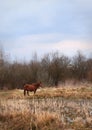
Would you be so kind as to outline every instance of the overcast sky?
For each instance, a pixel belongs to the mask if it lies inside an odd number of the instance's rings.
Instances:
[[[25,59],[26,60],[30,60],[30,59],[34,52],[35,52],[40,56],[49,52],[56,51],[58,51],[66,55],[71,56],[75,54],[77,50],[79,50],[88,55],[88,54],[92,53],[92,0],[0,0],[0,43],[3,47],[6,54],[10,55],[10,56],[13,61],[16,57],[17,60]]]

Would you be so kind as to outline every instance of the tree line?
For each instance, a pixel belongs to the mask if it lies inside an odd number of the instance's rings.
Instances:
[[[58,53],[60,52],[55,52],[46,54],[40,59],[38,59],[36,54],[34,54],[34,57],[30,61],[29,63],[25,62],[19,63],[21,62],[14,61],[13,63],[9,62],[8,58],[5,57],[5,55],[1,49],[0,51],[0,89],[9,88],[7,89],[23,88],[23,85],[26,83],[30,83],[30,84],[34,82],[40,81],[46,86],[58,86],[58,84],[66,84],[64,83],[68,80],[72,80],[76,82],[84,81],[88,81],[92,82],[92,57],[86,58],[81,52],[77,52],[76,55],[71,58],[62,54]]]

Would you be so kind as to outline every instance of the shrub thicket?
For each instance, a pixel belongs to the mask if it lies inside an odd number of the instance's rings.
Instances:
[[[70,58],[57,52],[49,53],[43,56],[42,59],[38,60],[37,55],[33,57],[33,58],[29,63],[21,62],[23,63],[17,62],[18,61],[12,63],[10,62],[9,62],[8,58],[6,58],[4,53],[1,49],[0,51],[0,87],[1,89],[6,88],[12,89],[17,88],[23,88],[23,85],[26,83],[31,83],[39,81],[41,81],[46,85],[50,86],[53,85],[57,86],[59,83],[63,83],[64,84],[66,80],[86,81],[92,81],[92,57],[88,58],[85,57],[82,53],[78,52],[76,54],[74,57]]]

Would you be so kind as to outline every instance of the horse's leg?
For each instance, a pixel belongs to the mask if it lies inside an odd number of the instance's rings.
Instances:
[[[36,90],[34,90],[34,95],[36,92]]]
[[[26,94],[26,90],[24,88],[24,97]]]
[[[29,91],[27,89],[27,94],[29,97]]]

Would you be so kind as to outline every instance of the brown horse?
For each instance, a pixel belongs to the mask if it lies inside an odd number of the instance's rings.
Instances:
[[[35,95],[37,89],[40,87],[42,87],[42,83],[40,82],[36,83],[30,84],[25,84],[24,87],[24,97],[26,95],[26,91],[28,96],[29,96],[29,91],[31,91],[32,92],[33,90]]]

